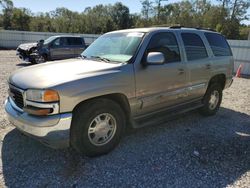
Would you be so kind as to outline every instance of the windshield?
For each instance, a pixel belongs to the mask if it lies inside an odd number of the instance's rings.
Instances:
[[[58,37],[54,36],[52,36],[48,38],[44,41],[44,44],[48,44],[49,43]]]
[[[130,60],[132,58],[136,51],[144,35],[144,33],[132,32],[128,32],[124,33],[114,33],[106,34],[100,37],[91,44],[81,55],[87,58],[97,58],[97,57],[105,59],[110,61],[121,62],[126,62]]]

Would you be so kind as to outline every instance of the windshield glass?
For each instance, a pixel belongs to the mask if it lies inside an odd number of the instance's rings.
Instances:
[[[132,32],[128,32],[124,33],[114,33],[106,34],[100,37],[91,44],[81,55],[87,58],[94,58],[98,57],[100,58],[104,58],[107,60],[119,62],[126,62],[132,58],[136,51],[144,35],[144,33]]]
[[[48,44],[49,43],[58,37],[54,36],[52,36],[48,38],[44,41],[44,44]]]

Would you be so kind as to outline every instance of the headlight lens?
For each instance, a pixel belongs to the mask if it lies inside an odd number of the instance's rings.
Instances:
[[[59,96],[57,92],[53,90],[42,90],[34,89],[30,89],[26,91],[26,100],[38,102],[55,102],[59,101]]]

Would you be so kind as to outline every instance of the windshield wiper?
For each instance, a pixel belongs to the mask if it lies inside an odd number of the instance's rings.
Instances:
[[[86,56],[81,54],[80,57],[80,58],[84,59],[88,58]]]
[[[91,56],[89,57],[94,58],[105,62],[109,62],[111,61],[107,58],[105,58],[98,56]]]

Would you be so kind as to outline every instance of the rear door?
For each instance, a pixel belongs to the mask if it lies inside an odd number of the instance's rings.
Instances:
[[[79,37],[80,38],[75,38],[75,42],[76,46],[74,53],[75,51],[75,56],[78,57],[85,49],[85,44],[84,39]]]
[[[207,40],[210,46],[211,50],[213,54],[213,61],[211,62],[212,66],[212,70],[211,76],[219,74],[224,73],[229,80],[229,83],[232,78],[234,68],[233,57],[232,52],[229,45],[224,36],[221,35],[217,33],[209,32],[205,32],[207,33],[204,33]]]
[[[148,53],[153,52],[163,52],[165,59],[165,63],[158,65],[148,65],[144,68],[139,66],[135,73],[137,86],[136,87],[136,94],[139,100],[143,101],[142,102],[141,110],[138,111],[138,115],[146,113],[155,111],[165,107],[180,103],[184,101],[187,94],[186,89],[187,83],[186,66],[181,57],[179,46],[175,33],[171,32],[161,32],[153,35],[151,39],[144,55],[144,60]]]
[[[73,57],[78,57],[83,51],[85,46],[83,42],[83,39],[79,37],[72,37],[68,38],[68,40],[70,47],[71,48],[73,53],[72,56]]]
[[[211,60],[209,57],[209,53],[206,48],[200,32],[197,32],[183,31],[180,33],[183,42],[185,55],[186,56],[186,60],[188,75],[188,91],[189,95],[188,97],[189,99],[193,99],[198,98],[203,96],[206,90],[208,80],[209,80],[211,73]]]

